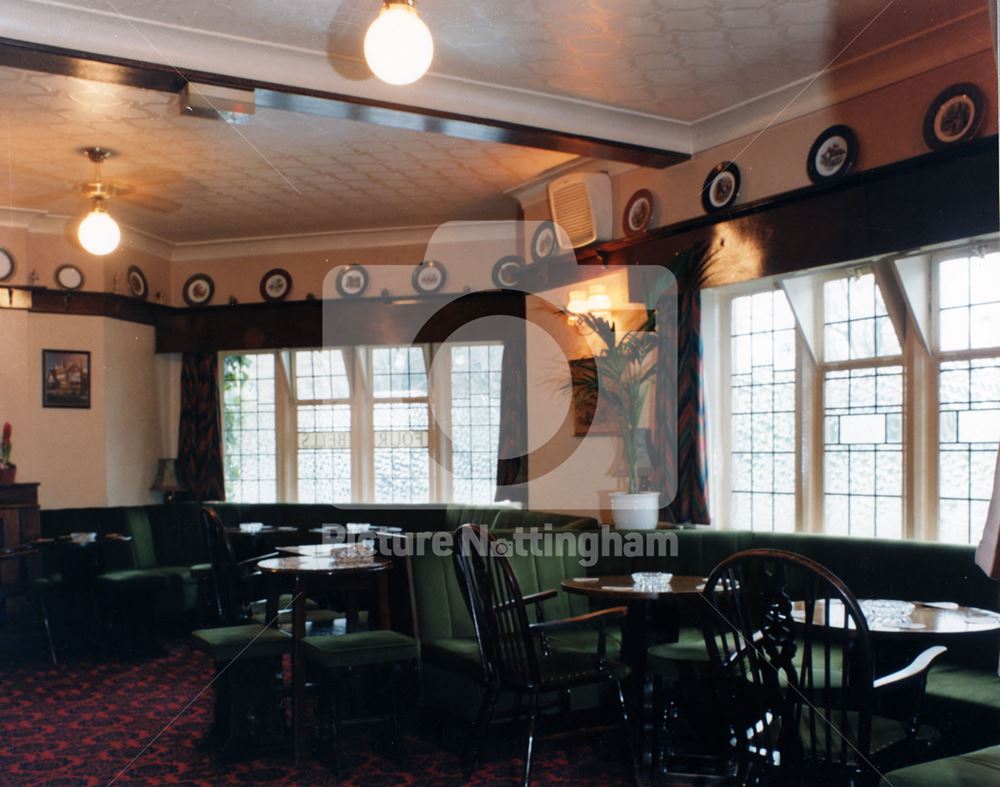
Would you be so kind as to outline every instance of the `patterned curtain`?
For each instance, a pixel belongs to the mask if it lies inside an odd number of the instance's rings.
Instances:
[[[178,469],[192,496],[197,500],[225,500],[224,476],[223,472],[218,374],[218,356],[214,353],[183,353],[181,383],[181,406],[178,448]]]
[[[507,337],[504,347],[501,376],[501,392],[496,501],[509,500],[527,504],[528,459],[526,455],[527,438],[526,335],[522,330],[517,337]]]
[[[676,478],[676,495],[664,511],[665,520],[677,523],[709,524],[707,468],[705,429],[703,350],[701,331],[701,297],[700,290],[709,256],[704,245],[698,245],[680,255],[670,267],[677,280],[678,290],[675,303],[667,306],[676,315],[676,334],[672,331],[661,331],[661,356],[670,360],[658,364],[654,404],[654,445],[660,470],[659,489],[668,491]],[[676,431],[672,420],[661,416],[672,406],[677,406]],[[673,347],[663,348],[668,343],[676,342],[676,363],[673,363]]]

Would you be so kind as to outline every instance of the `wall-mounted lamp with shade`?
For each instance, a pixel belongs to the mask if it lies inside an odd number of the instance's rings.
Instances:
[[[156,476],[152,486],[150,487],[151,491],[157,491],[163,493],[164,503],[173,503],[178,493],[187,491],[186,487],[178,477],[176,459],[172,458],[160,458],[158,462]]]
[[[580,325],[579,315],[586,314],[603,319],[610,323],[613,317],[612,310],[612,303],[605,286],[601,284],[590,284],[587,290],[579,289],[569,291],[569,301],[565,310],[568,316],[567,320],[570,325]]]

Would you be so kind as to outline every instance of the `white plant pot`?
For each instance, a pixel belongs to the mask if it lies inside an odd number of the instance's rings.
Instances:
[[[615,528],[635,530],[651,530],[656,528],[659,518],[659,492],[645,492],[635,493],[615,492],[610,494],[612,514]]]

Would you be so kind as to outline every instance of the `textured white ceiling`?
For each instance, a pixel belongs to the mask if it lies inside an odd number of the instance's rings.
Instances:
[[[686,121],[701,119],[814,74],[835,59],[852,59],[933,27],[961,14],[985,8],[985,0],[462,0],[418,0],[418,8],[435,35],[436,55],[431,71],[447,76],[580,99]],[[368,70],[350,58],[360,59],[363,32],[379,8],[379,0],[63,0],[69,5],[223,35],[331,54],[334,66],[343,74],[364,77]]]
[[[90,180],[93,168],[77,150],[86,145],[101,145],[119,152],[104,166],[104,179],[133,188],[133,193],[111,203],[111,212],[131,226],[173,242],[434,224],[452,220],[514,218],[517,202],[502,193],[570,159],[570,155],[492,143],[477,142],[274,110],[262,110],[241,126],[179,115],[174,95],[0,67],[0,126],[8,173],[0,178],[0,204],[70,215],[84,210],[85,200],[68,189],[65,182]]]

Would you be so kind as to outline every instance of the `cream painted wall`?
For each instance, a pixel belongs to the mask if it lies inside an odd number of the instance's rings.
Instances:
[[[43,508],[135,504],[153,501],[148,490],[160,448],[160,426],[153,368],[153,328],[88,316],[39,314],[0,308],[0,421],[11,421],[14,431],[12,459],[18,467],[18,480],[40,482],[40,502]],[[42,349],[90,350],[91,354],[91,409],[42,408],[41,403]]]
[[[169,260],[145,250],[127,231],[122,246],[110,255],[100,258],[83,251],[69,235],[47,232],[31,231],[27,228],[0,226],[0,245],[12,253],[15,260],[15,270],[11,278],[4,281],[4,285],[27,286],[31,283],[29,277],[32,270],[38,274],[36,285],[56,289],[55,270],[61,265],[69,263],[77,266],[84,275],[83,290],[116,292],[120,294],[127,294],[125,274],[129,265],[137,265],[144,273],[149,284],[150,300],[159,291],[166,296],[170,288]],[[0,210],[0,222],[5,218]]]
[[[176,454],[161,454],[161,413],[170,411],[162,391],[157,384],[155,345],[155,330],[150,326],[104,319],[105,396],[103,405],[106,413],[105,445],[106,453],[106,505],[127,505],[156,502],[149,488],[154,479],[157,457]]]
[[[987,100],[981,137],[998,133],[997,95],[998,91],[996,63],[988,50],[785,123],[779,117],[773,126],[757,136],[745,136],[696,154],[690,161],[662,170],[634,168],[613,177],[613,194],[616,238],[622,236],[621,216],[629,197],[640,188],[649,188],[657,198],[652,227],[663,226],[702,216],[701,191],[709,171],[720,161],[734,160],[741,170],[742,185],[737,205],[811,185],[806,169],[806,157],[815,138],[829,126],[840,123],[851,126],[859,138],[859,157],[854,170],[870,169],[928,153],[922,134],[923,116],[939,91],[957,82],[970,82],[979,86]],[[550,216],[543,190],[526,197],[525,215],[537,219]],[[832,89],[821,79],[811,89],[815,91]],[[599,161],[585,167],[596,172],[603,168]]]

